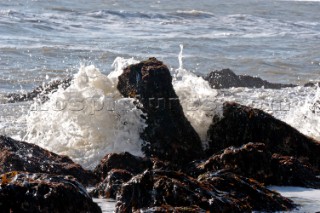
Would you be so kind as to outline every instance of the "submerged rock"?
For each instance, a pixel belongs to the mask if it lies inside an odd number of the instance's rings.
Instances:
[[[53,212],[76,213],[74,212],[85,213],[89,212],[96,213],[94,212],[101,213],[101,209],[97,204],[93,202],[91,198],[83,186],[72,177],[64,176],[57,176],[45,174],[16,172],[12,172],[1,175],[0,186],[0,206],[1,212]]]
[[[265,144],[267,149],[272,153],[276,153],[287,156],[292,156],[300,159],[304,159],[309,161],[311,165],[318,169],[320,168],[320,143],[312,138],[306,136],[287,124],[260,110],[230,102],[225,102],[223,108],[223,118],[219,121],[212,124],[208,129],[209,145],[208,154],[210,155],[230,146],[240,146],[250,142],[261,142]]]
[[[232,70],[228,69],[222,69],[224,70],[210,72],[204,79],[207,80],[212,88],[220,89],[224,88],[237,87],[262,88],[261,87],[273,89],[279,89],[287,87],[294,87],[298,85],[290,84],[285,84],[271,83],[260,78],[246,75],[236,75]]]
[[[43,102],[47,100],[48,100],[48,94],[53,93],[60,87],[65,88],[69,87],[71,83],[72,78],[65,78],[67,79],[59,80],[55,80],[45,84],[39,86],[34,89],[33,91],[25,93],[10,93],[4,96],[6,98],[8,103],[20,102],[25,101],[30,101],[34,99],[34,98],[38,98]]]
[[[146,114],[146,122],[147,126],[141,134],[141,138],[147,143],[143,145],[143,150],[148,157],[157,157],[163,160],[167,160],[172,162],[181,164],[203,156],[202,144],[198,135],[184,115],[182,107],[174,90],[172,84],[172,78],[169,70],[166,65],[154,58],[126,67],[119,77],[119,81],[117,87],[121,94],[125,97],[136,97],[142,105],[141,108]]]
[[[182,173],[170,171],[160,171],[152,170],[134,177],[128,182],[122,186],[121,190],[118,195],[118,200],[116,207],[116,212],[130,212],[143,210],[147,210],[153,212],[156,208],[162,211],[167,207],[174,209],[178,207],[182,209],[192,207],[189,212],[193,212],[192,209],[214,212],[248,212],[254,210],[272,211],[281,210],[288,210],[294,207],[290,200],[283,197],[279,194],[271,191],[265,188],[257,182],[231,174],[220,174],[212,175],[207,174],[202,176],[197,180],[187,176]]]
[[[34,173],[43,173],[65,175],[71,175],[75,177],[80,182],[85,185],[95,184],[97,180],[95,175],[90,171],[83,169],[80,165],[73,162],[69,157],[65,156],[61,156],[54,153],[41,148],[36,145],[20,141],[15,140],[11,138],[3,136],[0,136],[0,173],[4,173],[14,171],[24,171]]]

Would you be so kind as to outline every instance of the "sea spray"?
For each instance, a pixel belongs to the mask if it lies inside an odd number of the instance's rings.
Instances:
[[[297,101],[296,104],[298,106],[290,108],[287,115],[284,119],[284,121],[296,128],[304,134],[320,140],[320,128],[319,130],[320,120],[319,116],[320,114],[320,90],[319,86],[317,86],[313,88],[309,88],[309,92],[306,96],[306,98],[302,101]]]
[[[75,75],[70,87],[66,89],[59,88],[58,91],[50,95],[50,99],[42,105],[36,102],[31,106],[31,109],[26,118],[27,126],[27,133],[23,140],[34,143],[51,151],[69,156],[75,161],[87,168],[93,168],[107,153],[128,151],[135,155],[142,156],[141,145],[142,141],[139,136],[140,132],[144,129],[145,125],[144,121],[141,117],[142,113],[133,103],[134,99],[128,98],[122,98],[116,88],[117,78],[123,68],[131,63],[136,63],[133,59],[126,60],[121,58],[117,58],[114,63],[115,71],[111,72],[108,76],[104,75],[96,68],[92,65],[87,67],[81,66],[78,73]]]
[[[179,68],[173,71],[173,85],[176,92],[178,96],[184,112],[187,118],[191,123],[191,124],[197,132],[203,142],[203,145],[206,146],[207,132],[209,126],[212,122],[212,117],[220,111],[221,113],[221,107],[219,107],[215,101],[218,93],[217,90],[211,88],[208,82],[202,78],[191,72],[183,68],[183,45],[179,45],[181,49],[178,57],[179,63]]]
[[[113,63],[114,69],[109,75],[103,75],[95,66],[81,66],[70,87],[66,89],[59,88],[57,92],[49,95],[51,100],[43,104],[34,103],[29,112],[25,117],[27,132],[23,139],[57,153],[67,155],[87,168],[93,168],[106,153],[127,151],[136,155],[142,155],[141,146],[143,142],[139,137],[146,124],[141,117],[142,113],[133,103],[134,99],[128,98],[122,98],[116,88],[118,77],[126,66],[140,62],[132,58],[126,59],[117,57]],[[217,115],[221,116],[223,101],[235,101],[241,104],[261,109],[272,114],[277,118],[286,122],[305,134],[320,139],[320,133],[318,129],[320,119],[319,118],[319,88],[312,88],[300,87],[277,90],[258,88],[235,88],[216,90],[210,87],[207,81],[193,73],[183,68],[183,45],[179,55],[179,68],[172,69],[173,85],[187,118],[200,136],[203,142],[204,148],[206,145],[207,131],[212,121],[213,116]]]

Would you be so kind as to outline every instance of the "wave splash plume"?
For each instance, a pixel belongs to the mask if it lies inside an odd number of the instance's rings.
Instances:
[[[75,75],[70,87],[64,89],[59,87],[58,91],[50,95],[50,100],[42,104],[35,102],[31,107],[31,109],[26,117],[27,129],[27,133],[24,140],[38,145],[56,153],[70,156],[73,160],[87,168],[94,168],[100,160],[108,153],[116,153],[128,151],[137,156],[142,156],[141,145],[142,142],[139,136],[145,125],[144,121],[141,117],[142,113],[133,103],[134,100],[130,98],[122,98],[116,87],[117,83],[117,78],[121,73],[123,68],[128,65],[137,62],[132,59],[117,58],[114,63],[115,70],[108,75],[104,75],[95,66],[81,66],[78,73]]]

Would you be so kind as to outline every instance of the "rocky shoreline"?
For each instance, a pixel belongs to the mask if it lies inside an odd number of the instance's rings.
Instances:
[[[144,118],[148,126],[139,135],[145,142],[142,147],[145,157],[138,157],[126,152],[107,154],[93,171],[86,170],[66,156],[61,156],[29,143],[15,140],[4,136],[0,136],[0,160],[1,164],[0,197],[0,208],[8,212],[101,212],[100,208],[93,202],[92,197],[116,198],[116,212],[242,212],[263,211],[267,212],[292,210],[297,206],[290,200],[273,191],[267,189],[266,185],[300,186],[320,189],[319,169],[320,165],[320,142],[302,134],[292,127],[263,111],[231,102],[223,103],[223,117],[214,117],[207,133],[209,140],[209,147],[204,150],[200,138],[184,115],[182,107],[172,85],[172,78],[167,66],[154,57],[136,64],[128,66],[119,77],[117,88],[124,97],[133,97],[137,99],[136,104],[144,113]],[[212,87],[223,88],[241,86],[273,88],[291,87],[296,85],[273,84],[254,77],[250,79],[236,75],[228,70],[218,74],[225,77],[215,78],[216,74],[209,74],[206,78]],[[11,102],[29,100],[40,95],[41,100],[45,101],[48,93],[52,92],[61,85],[66,88],[71,80],[65,80],[48,86],[44,86],[45,90],[37,89],[27,95],[18,96],[13,94],[7,95]],[[88,193],[84,187],[93,186],[94,190]]]

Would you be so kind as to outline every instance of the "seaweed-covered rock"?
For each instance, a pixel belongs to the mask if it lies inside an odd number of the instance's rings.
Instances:
[[[319,172],[314,170],[311,165],[307,162],[299,160],[291,156],[282,156],[278,154],[273,154],[271,162],[271,168],[273,175],[270,181],[269,180],[270,184],[275,185],[301,186],[311,188],[315,188],[320,189],[320,183]]]
[[[126,152],[122,153],[112,153],[107,155],[103,158],[98,166],[94,170],[95,174],[99,177],[101,181],[94,189],[90,194],[95,197],[116,198],[116,195],[121,185],[129,180],[135,175],[139,174],[147,170],[156,169],[169,170],[173,168],[168,162],[161,161],[155,158],[139,157]]]
[[[169,70],[166,65],[154,58],[126,67],[119,77],[119,81],[117,87],[121,94],[125,97],[136,97],[142,105],[141,108],[146,114],[146,122],[147,126],[141,134],[141,138],[147,143],[143,145],[143,150],[148,157],[158,157],[159,159],[166,160],[179,164],[191,161],[191,160],[202,157],[203,153],[201,141],[198,135],[184,115],[182,107],[174,90],[172,84],[172,78]]]
[[[286,156],[282,156],[278,154],[273,154],[267,150],[265,144],[261,143],[248,143],[238,148],[234,147],[229,147],[207,159],[208,160],[197,162],[193,162],[188,165],[186,172],[194,177],[207,172],[216,172],[220,170],[226,170],[239,175],[250,178],[253,178],[260,182],[270,185],[279,185],[298,186],[316,188],[320,188],[320,179],[316,176],[320,173],[316,171],[306,162],[303,162],[294,157]]]
[[[142,157],[135,156],[127,152],[123,152],[125,153],[114,153],[108,154],[101,160],[99,165],[94,169],[94,173],[102,180],[103,180],[107,177],[109,172],[113,169],[118,169],[125,170],[133,174],[138,174],[143,172],[144,171],[153,167],[153,163],[151,159]]]
[[[100,183],[96,186],[94,190],[90,192],[90,195],[94,197],[98,197],[111,198],[115,199],[117,193],[123,184],[131,179],[133,175],[129,172],[125,170],[117,169],[111,169],[113,170],[109,171],[107,177]]]
[[[85,188],[72,177],[64,176],[57,176],[45,174],[33,173],[28,173],[12,172],[1,175],[0,186],[0,206],[1,212],[49,212],[57,212],[72,213],[76,212],[85,213],[89,212],[96,213],[94,212],[100,213],[101,211],[97,204],[92,201],[92,199],[86,191]]]
[[[69,157],[65,156],[61,156],[54,153],[41,148],[36,145],[27,143],[26,142],[18,141],[8,137],[0,136],[0,173],[4,173],[12,171],[25,171],[33,173],[43,173],[65,175],[71,175],[75,177],[80,182],[85,185],[92,185],[96,183],[97,179],[93,172],[83,169],[80,165],[73,162]]]
[[[8,103],[27,101],[33,100],[34,98],[38,98],[43,102],[47,100],[48,100],[48,94],[53,93],[60,87],[65,88],[69,87],[71,83],[72,78],[65,78],[67,79],[59,80],[54,80],[48,83],[39,86],[34,89],[33,91],[25,93],[10,93],[6,95],[5,96],[7,100]]]
[[[249,142],[261,142],[265,144],[267,149],[272,153],[277,153],[283,155],[292,156],[301,159],[307,159],[315,168],[320,169],[320,143],[312,138],[306,136],[287,124],[260,110],[230,102],[226,102],[223,106],[223,118],[219,121],[212,124],[208,129],[209,145],[208,154],[210,155],[230,146],[240,146]]]
[[[220,170],[227,170],[239,175],[252,178],[264,183],[270,179],[273,174],[271,170],[271,153],[266,149],[265,144],[261,143],[249,143],[237,148],[232,146],[225,149],[215,154],[206,160],[203,161],[190,163],[186,169],[187,173],[195,177],[201,174],[208,172],[216,172]]]
[[[209,184],[208,187],[213,187],[217,190],[221,191],[224,195],[224,199],[232,200],[234,205],[241,207],[245,207],[246,211],[250,210],[250,212],[254,210],[255,211],[271,212],[278,211],[287,211],[295,207],[292,201],[282,196],[277,192],[271,191],[266,188],[261,184],[255,180],[250,178],[246,178],[229,172],[225,172],[221,171],[223,172],[207,173],[199,176],[198,181]]]
[[[262,210],[266,211],[281,210],[288,210],[294,207],[292,202],[279,194],[268,190],[258,183],[254,181],[231,174],[230,175],[214,176],[221,179],[220,182],[224,181],[224,189],[215,190],[219,187],[218,179],[216,181],[212,175],[204,175],[198,180],[189,177],[182,173],[170,171],[160,171],[152,170],[136,176],[123,185],[118,195],[118,200],[116,207],[116,212],[128,212],[139,211],[143,209],[151,210],[163,206],[186,208],[191,206],[194,208],[212,212],[248,212],[254,210]],[[250,199],[249,196],[256,196]]]
[[[224,70],[210,72],[204,79],[208,81],[211,87],[218,89],[234,87],[240,87],[259,88],[263,87],[265,88],[276,89],[280,89],[286,87],[294,87],[298,85],[291,84],[287,84],[271,83],[260,78],[247,75],[236,75],[232,70],[228,69],[222,69]]]

